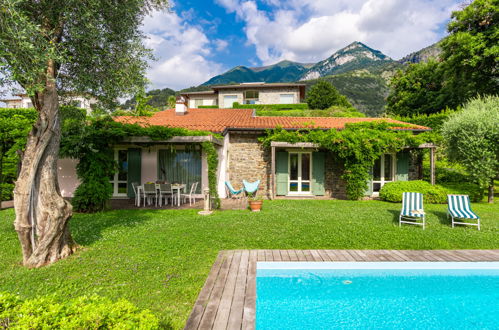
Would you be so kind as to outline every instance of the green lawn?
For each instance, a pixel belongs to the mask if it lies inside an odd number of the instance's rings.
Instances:
[[[182,328],[219,250],[228,249],[459,249],[463,248],[480,249],[499,248],[499,204],[474,204],[474,209],[482,218],[482,231],[478,232],[475,228],[451,228],[445,214],[446,205],[425,205],[428,216],[428,227],[425,231],[415,226],[398,227],[397,221],[400,205],[377,201],[348,201],[304,200],[264,202],[264,209],[260,214],[247,211],[220,211],[209,217],[198,216],[195,210],[129,210],[113,211],[96,214],[76,214],[70,223],[73,236],[81,248],[76,255],[45,268],[29,270],[20,266],[20,250],[13,224],[13,210],[0,211],[0,291],[7,291],[29,297],[54,293],[66,297],[95,293],[116,299],[123,297],[140,307],[149,309],[174,328]]]

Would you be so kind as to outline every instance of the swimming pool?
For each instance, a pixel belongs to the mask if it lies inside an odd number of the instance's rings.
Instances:
[[[256,282],[256,329],[293,329],[382,328],[413,329],[430,328],[459,329],[468,328],[499,329],[499,262],[258,262]]]

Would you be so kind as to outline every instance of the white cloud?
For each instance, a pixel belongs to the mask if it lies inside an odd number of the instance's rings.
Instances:
[[[216,39],[214,40],[215,48],[218,52],[226,50],[227,46],[229,45],[228,41],[220,39]]]
[[[394,58],[398,58],[436,42],[442,37],[441,25],[449,19],[452,10],[456,10],[459,0],[295,0],[284,1],[257,0],[271,6],[272,12],[260,10],[256,0],[215,0],[229,12],[235,13],[237,17],[245,23],[245,32],[248,44],[255,45],[258,57],[265,65],[284,59],[306,62],[314,62],[323,59],[339,49],[354,41],[360,41]]]
[[[194,12],[184,12],[182,17],[173,12],[160,11],[155,13],[144,20],[143,30],[147,37],[145,41],[146,46],[153,49],[157,61],[151,63],[151,67],[148,71],[148,77],[152,84],[152,88],[161,88],[168,87],[176,90],[200,84],[222,71],[222,65],[209,59],[211,49],[218,49],[224,45],[222,41],[210,41],[200,26],[191,26],[184,19],[191,16]]]

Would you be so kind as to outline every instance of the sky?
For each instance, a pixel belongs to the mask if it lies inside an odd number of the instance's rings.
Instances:
[[[157,61],[151,62],[148,77],[151,83],[149,89],[168,87],[177,90],[199,84],[238,65],[253,66],[269,65],[285,59],[305,63],[313,63],[324,59],[354,41],[359,41],[396,59],[435,43],[446,35],[446,27],[452,11],[459,9],[459,0],[233,0],[173,0],[169,10],[154,13],[144,20],[143,31],[147,37],[145,44],[154,51]]]

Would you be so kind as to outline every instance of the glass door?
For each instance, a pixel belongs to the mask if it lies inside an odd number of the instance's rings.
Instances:
[[[289,181],[289,195],[311,194],[311,184],[310,180],[311,176],[311,152],[289,152]]]
[[[382,156],[382,157],[375,161],[373,168],[373,194],[377,195],[385,183],[394,181],[395,171],[395,155],[391,154],[386,154]]]
[[[111,183],[113,187],[113,196],[127,196],[128,182],[128,150],[115,150],[114,158],[117,163],[118,167],[117,171],[111,178]]]

